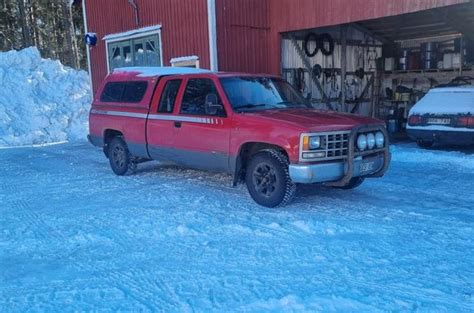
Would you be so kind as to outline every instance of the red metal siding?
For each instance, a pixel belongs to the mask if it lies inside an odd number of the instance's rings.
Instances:
[[[169,60],[174,57],[193,55],[199,56],[201,68],[206,68],[210,67],[207,4],[207,0],[135,0],[139,7],[141,25],[137,28],[134,12],[127,0],[86,0],[86,7],[89,32],[97,32],[98,44],[91,49],[91,60],[93,87],[95,91],[107,73],[106,46],[102,39],[105,35],[158,24],[162,25],[161,33],[162,37],[163,59],[165,65],[169,65]]]
[[[468,2],[468,0],[366,0],[273,0],[270,12],[273,30],[279,32],[284,32],[346,23],[408,13],[444,6]]]
[[[269,15],[268,14],[270,1],[266,0],[216,0],[217,37],[219,70],[224,71],[234,71],[256,73],[265,73],[269,72],[269,52],[267,49],[269,44],[268,40],[270,31]]]

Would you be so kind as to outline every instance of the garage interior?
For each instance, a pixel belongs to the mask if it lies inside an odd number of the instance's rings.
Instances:
[[[309,98],[314,107],[361,114],[379,118],[386,121],[388,130],[394,138],[405,138],[405,130],[409,109],[433,87],[472,85],[474,81],[474,2],[467,3],[443,7],[412,13],[321,28],[301,30],[282,34],[281,55],[282,76]]]

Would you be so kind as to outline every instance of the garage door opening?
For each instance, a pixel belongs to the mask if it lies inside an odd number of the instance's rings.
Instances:
[[[282,34],[281,49],[281,69],[283,77],[291,83],[312,101],[314,107],[354,113],[381,118],[390,123],[392,133],[404,133],[408,110],[432,88],[454,84],[463,85],[474,84],[474,32],[474,2],[469,2],[406,14],[340,25],[294,31]]]

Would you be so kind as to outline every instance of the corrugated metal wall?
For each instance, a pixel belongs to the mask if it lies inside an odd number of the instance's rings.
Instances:
[[[376,65],[376,59],[381,56],[382,52],[381,43],[372,39],[366,43],[374,46],[362,47],[348,44],[346,52],[347,68],[347,73],[346,100],[353,100],[362,92],[369,80],[368,75],[362,79],[356,77],[350,73],[362,68],[367,72],[374,72]],[[282,54],[281,64],[283,71],[283,77],[291,83],[294,79],[294,68],[305,68],[303,63],[290,39],[283,39],[281,48]],[[323,69],[330,68],[341,69],[341,52],[342,48],[340,44],[336,44],[332,55],[326,57],[320,52],[313,57],[308,57],[308,61],[312,67],[317,64],[321,65]],[[334,98],[339,97],[341,82],[341,75],[336,75],[335,77],[327,78],[323,74],[320,80],[325,94],[330,98]],[[305,72],[305,79],[306,85],[303,94],[312,93],[312,98],[317,99],[322,97],[316,86],[311,81],[309,72]],[[347,30],[347,36],[348,40],[367,40],[366,36],[356,29],[349,27]],[[336,26],[318,29],[318,33],[329,33],[335,39],[339,41],[340,31],[340,27]],[[297,40],[299,47],[303,47],[303,40]],[[314,48],[315,42],[309,43],[310,49]]]
[[[266,0],[216,0],[217,38],[219,65],[219,69],[225,71],[234,71],[256,73],[264,73],[269,72],[269,60],[268,41],[270,29],[269,16],[269,6],[272,1]]]
[[[107,73],[106,52],[105,43],[102,39],[105,35],[158,24],[162,25],[163,64],[169,65],[169,60],[174,57],[193,55],[199,56],[201,68],[209,68],[210,63],[209,56],[207,5],[207,0],[135,0],[139,7],[140,13],[141,25],[137,28],[134,12],[127,0],[86,0],[86,7],[89,32],[97,32],[98,44],[91,51],[91,60],[93,87],[95,91]]]

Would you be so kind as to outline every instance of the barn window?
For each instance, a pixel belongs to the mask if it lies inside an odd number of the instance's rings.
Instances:
[[[104,37],[107,47],[108,68],[109,72],[116,68],[134,66],[162,66],[161,35],[159,26],[157,27],[150,27],[118,34],[108,35]]]

